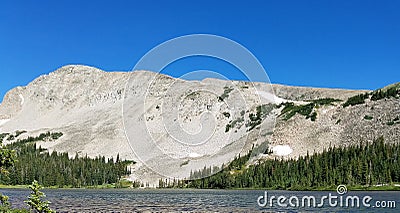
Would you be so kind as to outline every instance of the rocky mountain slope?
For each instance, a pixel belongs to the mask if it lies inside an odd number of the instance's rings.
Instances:
[[[41,142],[40,145],[51,150],[67,152],[72,156],[76,154],[94,156],[102,155],[108,157],[120,154],[121,158],[136,160],[137,164],[133,166],[132,178],[153,184],[163,175],[180,178],[189,177],[190,170],[227,163],[237,154],[247,152],[253,145],[265,148],[254,158],[283,157],[294,157],[320,151],[330,146],[339,146],[362,142],[369,142],[381,135],[390,143],[398,143],[400,139],[400,99],[395,97],[387,97],[376,100],[366,97],[364,103],[342,107],[348,98],[372,91],[312,88],[210,79],[199,81],[186,81],[146,71],[124,72],[105,72],[92,67],[76,65],[70,65],[38,78],[26,86],[15,88],[8,92],[0,106],[0,133],[12,133],[23,130],[27,131],[16,138],[4,138],[3,142],[8,143],[46,131],[63,132],[63,136],[55,141],[49,142]]]

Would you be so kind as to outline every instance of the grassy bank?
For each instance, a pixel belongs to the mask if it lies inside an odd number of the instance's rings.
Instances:
[[[125,180],[120,180],[118,183],[106,184],[90,186],[81,187],[79,188],[71,186],[73,185],[64,186],[60,187],[61,186],[54,186],[42,187],[45,189],[104,189],[123,188],[128,188],[132,187],[133,183],[131,181]],[[28,189],[29,187],[29,185],[8,185],[0,184],[0,189]]]

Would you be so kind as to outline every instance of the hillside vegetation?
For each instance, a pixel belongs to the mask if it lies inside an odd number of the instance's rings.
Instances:
[[[400,144],[385,144],[384,140],[381,136],[372,143],[361,143],[347,147],[333,147],[317,154],[304,156],[297,159],[282,159],[278,158],[261,161],[254,165],[247,165],[251,153],[237,158],[233,161],[220,172],[209,177],[188,181],[183,180],[179,181],[168,180],[162,181],[161,186],[166,187],[180,187],[209,189],[246,188],[260,188],[294,190],[308,190],[333,188],[338,185],[345,184],[349,187],[359,187],[367,189],[373,186],[400,183]],[[193,177],[200,177],[206,175],[212,168],[204,168],[204,170],[193,173]]]
[[[0,174],[0,183],[6,185],[27,185],[36,180],[43,185],[47,187],[51,186],[64,187],[76,187],[74,188],[110,184],[114,184],[118,182],[122,176],[131,174],[126,167],[133,162],[127,161],[122,161],[117,155],[117,159],[101,157],[92,158],[86,157],[80,157],[77,155],[73,158],[69,158],[68,154],[55,152],[49,153],[47,150],[37,146],[36,142],[46,140],[48,137],[54,140],[63,135],[60,133],[54,133],[48,132],[40,134],[38,137],[29,137],[26,139],[19,140],[11,144],[4,146],[9,150],[14,150],[16,162],[8,169],[7,175]]]

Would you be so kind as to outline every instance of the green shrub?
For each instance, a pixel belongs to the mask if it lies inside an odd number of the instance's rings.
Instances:
[[[395,87],[391,87],[386,90],[379,89],[379,90],[373,92],[371,98],[371,100],[375,101],[378,100],[386,98],[394,97],[397,98],[400,93],[400,89],[399,89]]]
[[[50,135],[53,140],[57,140],[59,138],[63,136],[63,133],[59,132],[53,132],[55,133],[51,133]]]
[[[119,180],[115,185],[115,188],[128,188],[134,185],[135,183],[131,181],[124,179]]]
[[[309,115],[306,116],[306,119],[310,118],[311,121],[315,121],[317,116],[317,114],[315,111],[313,112]]]
[[[365,114],[364,119],[368,120],[372,120],[374,118],[372,116],[366,115]]]
[[[311,103],[304,105],[298,105],[300,106],[294,105],[293,101],[288,103],[283,103],[284,107],[281,112],[281,115],[279,116],[285,115],[284,118],[284,120],[288,120],[292,117],[297,113],[302,114],[300,115],[306,116],[306,119],[310,118],[313,121],[317,120],[316,119],[317,113],[315,112],[313,112],[314,106],[315,108],[315,103]]]
[[[311,102],[317,105],[331,105],[335,102],[339,102],[343,100],[331,98],[321,98],[319,99],[313,100],[309,100],[309,102]]]
[[[2,143],[3,139],[7,137],[9,134],[10,133],[1,133],[0,136],[0,143]]]
[[[48,201],[44,201],[41,199],[47,196],[42,192],[40,190],[43,188],[35,179],[32,184],[28,187],[31,189],[31,193],[28,197],[28,200],[25,201],[26,204],[30,206],[31,209],[40,213],[54,213],[56,212],[49,207],[50,202]]]
[[[189,160],[185,160],[187,161],[182,162],[180,166],[181,167],[189,164]]]
[[[8,135],[10,136],[6,139],[9,141],[16,139],[15,138],[15,136],[13,135]]]
[[[232,127],[233,126],[229,123],[226,125],[225,132],[228,132]]]
[[[400,117],[398,116],[395,117],[395,118],[387,122],[386,124],[390,126],[397,124],[399,124],[400,122]]]
[[[388,121],[386,124],[390,126],[394,125],[396,123],[392,121]]]
[[[269,104],[263,104],[265,105],[260,105],[256,107],[256,114],[252,113],[249,114],[249,121],[245,124],[247,125],[245,126],[250,128],[246,131],[250,131],[262,123],[262,120],[273,110],[274,106],[275,105]]]
[[[229,93],[233,91],[234,89],[230,87],[225,86],[224,89],[224,93],[220,96],[218,98],[219,101],[225,101],[223,100],[229,97]]]
[[[343,105],[344,108],[348,106],[352,106],[365,103],[365,99],[369,98],[369,93],[364,93],[366,94],[361,94],[348,98],[348,99]]]
[[[222,114],[227,118],[231,117],[230,116],[230,113],[228,112],[223,112]]]

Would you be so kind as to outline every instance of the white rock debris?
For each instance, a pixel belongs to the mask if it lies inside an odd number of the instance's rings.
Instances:
[[[286,156],[290,155],[293,151],[291,147],[288,145],[277,145],[272,148],[274,154],[280,156]]]

